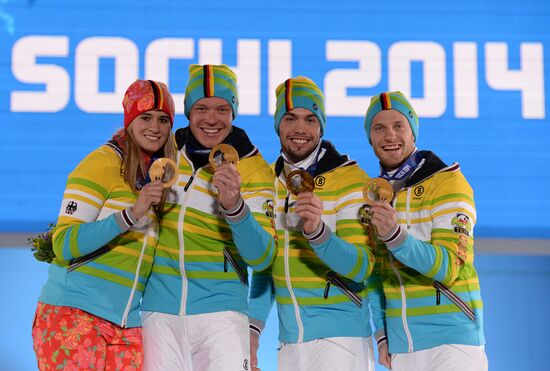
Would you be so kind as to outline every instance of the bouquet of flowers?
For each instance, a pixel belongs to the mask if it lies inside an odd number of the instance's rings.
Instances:
[[[39,261],[51,263],[55,257],[53,249],[52,235],[54,230],[55,224],[52,223],[48,225],[48,230],[44,233],[39,234],[33,238],[29,238],[29,243],[32,247],[31,250],[35,258]]]

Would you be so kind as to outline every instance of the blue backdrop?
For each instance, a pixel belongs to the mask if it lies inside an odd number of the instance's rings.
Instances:
[[[548,114],[550,103],[550,2],[527,0],[520,1],[466,0],[459,2],[404,0],[381,2],[347,0],[310,2],[297,0],[259,1],[134,1],[0,0],[0,123],[4,139],[0,143],[1,170],[4,176],[0,186],[0,235],[41,231],[56,218],[68,173],[90,151],[104,142],[122,125],[121,101],[124,90],[135,78],[151,78],[166,81],[178,102],[175,127],[188,125],[181,108],[189,63],[226,63],[238,71],[241,113],[234,123],[246,130],[270,162],[278,155],[279,143],[273,129],[274,88],[288,76],[307,75],[317,82],[326,95],[328,122],[325,136],[362,165],[372,177],[380,171],[363,129],[363,116],[371,96],[385,90],[400,90],[410,97],[420,117],[419,148],[434,150],[445,162],[458,162],[474,189],[478,215],[476,238],[550,240],[550,177],[546,171],[550,158],[550,132]],[[496,370],[544,370],[547,358],[536,346],[549,322],[536,325],[537,310],[548,304],[548,286],[540,283],[549,276],[540,259],[524,257],[520,259],[486,256],[481,262],[487,273],[480,272],[486,298],[488,351]],[[0,369],[27,370],[31,358],[30,330],[21,316],[31,312],[44,277],[44,265],[37,269],[28,252],[1,251],[2,282],[24,282],[24,288],[8,285],[14,304],[1,307],[0,317],[9,323],[1,338]],[[267,347],[274,355],[276,329],[270,326]],[[10,340],[9,333],[24,334],[25,344]],[[508,334],[496,320],[517,325]],[[520,338],[518,352],[527,358],[516,357],[513,348]],[[506,307],[509,295],[514,297],[514,305]],[[542,294],[542,302],[534,302],[535,295]]]
[[[0,231],[38,231],[56,218],[67,174],[85,154],[105,141],[122,124],[120,101],[126,87],[139,76],[167,81],[181,108],[189,63],[225,63],[236,68],[239,76],[241,114],[234,123],[246,129],[269,161],[278,153],[278,140],[272,128],[274,87],[290,75],[308,75],[323,88],[327,98],[328,127],[325,136],[358,161],[373,176],[379,171],[363,130],[363,116],[370,97],[383,90],[398,89],[410,96],[421,119],[418,147],[433,149],[447,162],[458,161],[473,186],[479,213],[476,234],[480,237],[550,237],[550,177],[545,169],[550,160],[549,95],[550,3],[538,1],[464,1],[453,4],[436,1],[359,2],[351,0],[306,2],[285,0],[267,3],[248,0],[226,1],[107,1],[79,2],[56,0],[0,0],[0,120],[5,138],[0,148],[5,180],[0,183]],[[180,108],[175,127],[188,125]]]

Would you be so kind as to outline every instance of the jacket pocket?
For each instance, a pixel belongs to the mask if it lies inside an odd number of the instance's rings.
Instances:
[[[442,293],[445,297],[459,308],[471,321],[475,322],[476,319],[475,314],[471,308],[457,295],[442,283],[438,281],[434,281],[433,285],[436,289],[436,294],[437,298],[436,300],[436,304],[439,305],[440,294],[438,293]]]
[[[328,298],[329,289],[331,284],[339,288],[339,290],[353,302],[357,307],[362,308],[362,299],[357,293],[352,291],[348,288],[343,280],[334,272],[330,271],[327,275],[327,284],[325,288],[324,295],[324,299]]]
[[[223,252],[224,258],[224,272],[228,272],[228,261],[231,265],[233,269],[237,274],[242,285],[246,287],[248,286],[248,276],[247,272],[240,267],[235,259],[231,254],[227,248],[224,248]]]
[[[77,268],[89,262],[94,260],[99,257],[105,254],[111,250],[111,246],[106,245],[93,252],[83,256],[71,260],[69,266],[68,266],[66,271],[71,272]]]

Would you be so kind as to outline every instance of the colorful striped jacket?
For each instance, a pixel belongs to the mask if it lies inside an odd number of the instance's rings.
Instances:
[[[316,186],[314,193],[323,201],[322,229],[308,239],[302,234],[300,218],[294,211],[296,197],[290,194],[286,187],[283,158],[279,158],[274,167],[276,175],[275,184],[277,195],[275,207],[278,253],[271,269],[264,272],[253,272],[250,297],[250,315],[251,329],[260,332],[263,328],[275,299],[279,318],[279,341],[287,343],[299,343],[321,338],[334,337],[371,337],[370,315],[366,298],[366,280],[373,268],[374,257],[367,243],[367,237],[360,222],[359,210],[363,204],[362,189],[368,178],[366,174],[355,162],[339,154],[329,142],[323,141],[321,147],[324,152],[313,175]]]
[[[235,311],[248,314],[248,281],[247,266],[260,270],[265,269],[271,264],[276,253],[272,213],[274,193],[271,170],[255,146],[251,143],[243,130],[233,126],[232,131],[224,142],[231,145],[238,151],[240,158],[237,168],[241,177],[241,192],[244,202],[234,215],[223,215],[219,205],[216,190],[212,183],[213,170],[207,163],[207,154],[194,157],[191,146],[197,144],[188,127],[177,131],[179,178],[174,188],[175,192],[167,200],[167,213],[162,217],[157,250],[152,273],[147,284],[142,305],[142,311],[153,311],[179,315],[188,315],[224,311]]]
[[[369,283],[370,288],[369,295],[375,326],[375,337],[379,343],[387,337],[390,353],[401,353],[412,352],[446,344],[484,345],[482,302],[478,277],[474,267],[473,228],[477,219],[472,189],[461,172],[457,163],[447,167],[433,152],[421,151],[422,162],[395,197],[393,204],[397,211],[399,225],[379,242],[376,249],[377,264]]]
[[[53,244],[56,257],[50,266],[48,279],[39,298],[40,302],[61,306],[75,307],[124,327],[136,327],[141,325],[139,313],[140,303],[147,278],[151,270],[157,238],[158,226],[155,213],[151,211],[136,224],[127,209],[135,203],[137,196],[124,181],[121,175],[121,152],[115,145],[107,144],[90,153],[69,175],[57,223],[53,235]]]

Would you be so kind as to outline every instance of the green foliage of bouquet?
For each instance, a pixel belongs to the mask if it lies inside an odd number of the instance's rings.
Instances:
[[[53,246],[52,237],[55,224],[52,223],[48,225],[48,231],[42,233],[37,236],[33,238],[29,238],[29,243],[32,247],[31,250],[35,258],[39,261],[44,262],[51,263],[55,257]]]

